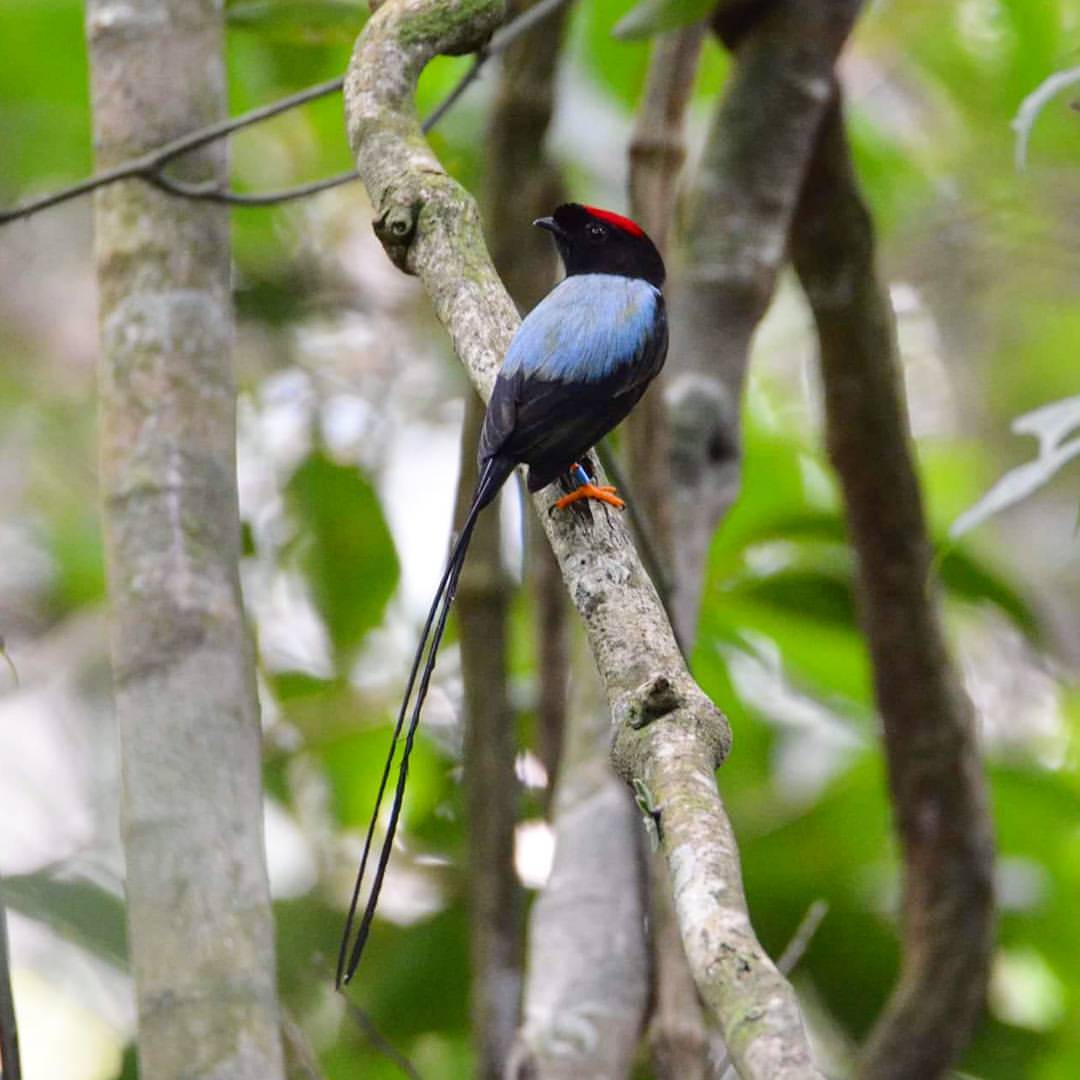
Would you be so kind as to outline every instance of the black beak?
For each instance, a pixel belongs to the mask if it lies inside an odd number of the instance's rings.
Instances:
[[[565,231],[558,225],[553,217],[542,217],[533,221],[533,225],[550,232],[557,238],[566,239],[567,235]]]

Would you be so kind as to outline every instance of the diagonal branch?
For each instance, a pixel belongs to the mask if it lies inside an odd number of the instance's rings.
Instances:
[[[744,1077],[777,1080],[815,1075],[795,995],[754,937],[745,906],[734,839],[715,785],[714,770],[726,755],[731,737],[725,718],[691,678],[656,593],[637,556],[625,526],[612,514],[552,516],[553,495],[545,490],[534,500],[563,572],[564,581],[582,619],[616,725],[615,762],[623,778],[640,780],[659,809],[664,849],[674,884],[676,909],[690,965],[703,996],[718,1017],[736,1066]],[[426,63],[439,53],[460,53],[477,47],[503,17],[498,0],[390,0],[375,13],[358,40],[345,83],[347,127],[357,165],[376,212],[375,230],[395,264],[421,278],[457,352],[483,397],[490,394],[497,368],[520,320],[485,250],[475,202],[443,169],[420,132],[413,103],[416,82]]]
[[[903,952],[900,981],[862,1053],[859,1075],[876,1080],[909,1080],[942,1075],[966,1044],[984,998],[992,941],[992,838],[985,788],[976,746],[972,709],[948,653],[931,583],[931,555],[906,416],[891,306],[876,273],[872,223],[859,191],[844,130],[838,92],[823,123],[793,229],[793,260],[814,314],[819,336],[829,453],[842,482],[852,540],[858,557],[861,617],[869,642],[896,822],[904,859],[902,926]]]

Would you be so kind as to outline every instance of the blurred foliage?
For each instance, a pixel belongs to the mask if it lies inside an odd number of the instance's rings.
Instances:
[[[656,34],[692,24],[701,20],[710,13],[714,5],[710,0],[643,0],[619,21],[614,28],[614,36],[625,39],[648,38]]]
[[[1012,506],[1033,494],[1052,480],[1063,467],[1080,453],[1080,395],[1042,407],[1034,412],[1016,418],[1011,425],[1015,434],[1035,436],[1038,441],[1038,454],[1035,459],[1009,471],[977,503],[954,522],[950,535],[957,537],[981,524],[995,514]]]
[[[46,867],[43,871],[0,878],[0,900],[7,907],[28,917],[42,920],[58,933],[117,967],[124,968],[128,963],[123,903],[120,897],[87,880],[63,877]]]
[[[1014,417],[1077,394],[1080,124],[1066,94],[1046,107],[1033,126],[1027,172],[1016,174],[1011,122],[1025,94],[1080,58],[1080,25],[1074,0],[963,0],[955,4],[886,2],[868,6],[843,67],[857,162],[882,239],[882,264],[896,291],[939,587],[969,678],[981,691],[999,853],[1000,947],[987,1017],[961,1067],[971,1076],[1052,1080],[1080,1075],[1080,831],[1077,658],[1076,468],[1065,469],[958,543],[947,539],[952,523],[1030,454],[1008,431]],[[274,459],[273,490],[244,521],[248,595],[299,580],[300,605],[325,639],[327,655],[284,663],[265,647],[279,609],[257,618],[267,728],[266,787],[313,852],[313,878],[276,900],[282,998],[308,1032],[326,1078],[399,1076],[328,988],[360,831],[367,823],[417,625],[404,604],[397,521],[403,494],[369,433],[443,422],[441,394],[450,381],[422,366],[445,349],[423,308],[380,278],[358,187],[296,205],[233,214],[242,392],[265,420],[264,386],[275,371],[304,368],[316,386],[295,427],[318,432],[326,405],[362,397],[369,419],[360,451],[314,438]],[[896,863],[865,648],[856,627],[852,557],[796,352],[808,329],[783,298],[759,350],[746,412],[744,493],[712,545],[694,672],[732,718],[736,750],[719,777],[740,839],[752,913],[766,945],[777,954],[813,899],[827,898],[831,909],[798,971],[842,1039],[857,1040],[870,1026],[896,975]],[[104,569],[96,517],[93,376],[86,358],[92,261],[85,204],[10,229],[0,245],[0,543],[8,566],[1,631],[16,662],[104,598]],[[427,1078],[468,1076],[466,917],[460,898],[462,835],[456,742],[430,722],[413,756],[396,885],[428,897],[426,909],[386,903],[351,997]],[[82,4],[76,0],[0,0],[0,199],[6,204],[81,177],[92,168]],[[560,119],[559,151],[576,196],[593,199],[619,189],[625,166],[587,153],[598,115],[614,137],[628,130],[647,68],[649,42],[614,37],[616,24],[651,31],[701,9],[691,0],[581,0],[571,12]],[[230,111],[240,112],[341,73],[366,9],[351,0],[232,0],[227,7]],[[246,191],[282,187],[350,168],[338,94],[241,133],[232,142],[233,186]],[[122,902],[88,880],[44,868],[3,879],[4,900],[112,966],[123,963]],[[495,78],[489,69],[431,137],[454,176],[478,192],[487,181],[483,129]],[[515,597],[511,670],[522,740],[531,739],[533,661],[530,593]],[[695,90],[691,161],[729,66],[721,49],[707,44]],[[305,342],[354,320],[364,323],[346,363],[316,372]],[[418,111],[426,116],[469,66],[464,56],[434,63],[422,79]],[[404,407],[392,387],[420,370],[427,404]],[[972,627],[997,642],[990,661],[969,654]],[[413,336],[396,345],[374,315],[386,311]],[[446,649],[436,681],[454,699],[453,648]]]
[[[349,654],[370,630],[380,623],[383,610],[395,587],[398,575],[397,559],[374,490],[357,469],[333,462],[319,452],[309,457],[292,476],[286,490],[287,501],[303,528],[297,540],[298,556],[339,659]]]
[[[366,18],[366,5],[355,0],[228,0],[225,13],[229,27],[254,31],[264,41],[278,40],[289,44],[320,45],[352,45]]]

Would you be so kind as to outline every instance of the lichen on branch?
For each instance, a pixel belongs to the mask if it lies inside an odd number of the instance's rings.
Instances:
[[[664,677],[678,699],[672,708],[639,729],[617,724],[615,765],[625,780],[642,779],[656,796],[662,817],[663,849],[672,871],[680,927],[695,980],[719,1021],[736,1065],[743,1077],[776,1080],[815,1075],[795,996],[753,935],[743,896],[737,854],[713,775],[731,745],[727,720],[690,677],[659,598],[619,517],[602,510],[587,515],[552,513],[553,495],[542,491],[534,498],[570,595],[581,617],[614,717],[648,712],[643,688]],[[427,61],[440,53],[455,53],[477,47],[497,26],[504,13],[498,0],[389,0],[370,20],[356,43],[345,84],[347,130],[360,175],[374,207],[378,229],[395,264],[420,277],[472,380],[485,398],[520,319],[490,261],[473,197],[446,174],[420,132],[413,101],[415,82]]]

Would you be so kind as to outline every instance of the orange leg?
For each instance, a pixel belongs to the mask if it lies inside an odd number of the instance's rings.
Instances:
[[[575,464],[572,468],[571,473],[585,479],[574,490],[558,499],[555,503],[555,508],[562,510],[583,499],[590,499],[602,502],[621,510],[625,507],[625,502],[615,494],[616,488],[611,485],[595,485],[589,480],[585,471],[580,465]]]

